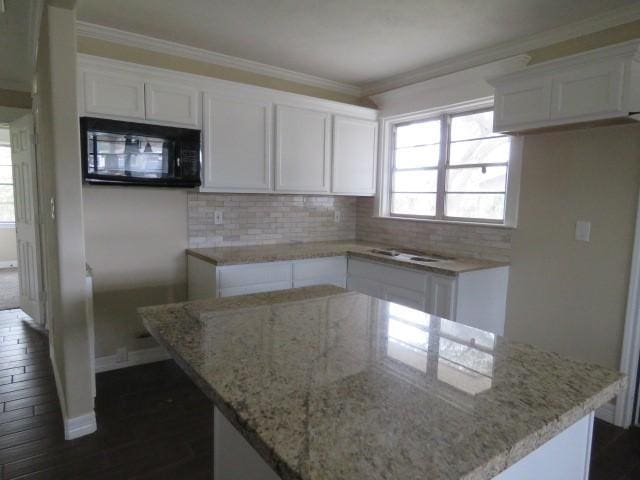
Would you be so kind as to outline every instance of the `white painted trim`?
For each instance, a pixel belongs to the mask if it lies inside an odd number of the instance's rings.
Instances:
[[[49,354],[54,376],[58,400],[61,410],[65,436],[65,440],[70,440],[90,434],[97,430],[97,424],[94,410],[86,414],[80,416],[69,418],[67,414],[65,396],[60,379],[54,355],[53,348],[51,348],[51,338],[50,336]]]
[[[172,55],[258,74],[345,94],[356,96],[362,96],[362,89],[357,86],[262,63],[195,47],[134,33],[81,21],[77,21],[77,35],[166,54]]]
[[[156,81],[174,83],[195,88],[201,91],[233,96],[238,97],[248,97],[274,103],[279,103],[327,111],[335,114],[339,113],[365,119],[377,120],[378,116],[377,109],[306,95],[211,77],[117,60],[85,54],[77,54],[79,76],[88,71],[106,74],[137,76],[145,82]],[[78,98],[80,115],[84,114],[84,96],[80,87]],[[144,123],[159,123],[140,119],[135,120]],[[109,115],[99,115],[106,118],[113,117]],[[78,85],[82,85],[80,76]]]
[[[161,346],[157,346],[155,347],[128,352],[128,357],[126,361],[122,362],[118,362],[115,354],[101,357],[96,357],[95,364],[95,369],[96,373],[104,372],[134,366],[166,360],[171,358],[168,352]]]
[[[70,418],[64,418],[64,424],[65,440],[70,440],[94,433],[97,429],[97,425],[95,412],[90,412],[90,413],[76,417]]]
[[[602,406],[596,410],[595,417],[608,423],[615,424],[615,408],[616,410],[615,404],[607,403]]]
[[[11,260],[7,261],[0,261],[0,269],[15,268],[17,268],[17,260]]]
[[[378,81],[368,83],[363,86],[363,95],[370,95],[403,86],[484,64],[504,58],[524,53],[578,37],[634,21],[640,19],[640,4],[636,3],[631,5],[617,9],[586,19],[543,32],[503,43],[431,64],[412,71],[397,75]]]
[[[615,425],[627,428],[632,425],[634,413],[633,409],[638,371],[638,359],[640,355],[640,313],[639,309],[640,303],[640,198],[636,217],[635,232],[628,292],[622,350],[619,370],[628,376],[628,386],[618,395],[615,412]]]

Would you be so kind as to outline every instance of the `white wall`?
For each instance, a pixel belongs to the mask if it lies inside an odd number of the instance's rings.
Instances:
[[[39,39],[37,70],[35,86],[36,128],[38,135],[38,174],[44,249],[45,275],[49,301],[47,309],[51,353],[63,414],[65,419],[82,419],[81,431],[75,430],[74,435],[90,433],[95,426],[92,422],[93,410],[88,326],[86,320],[85,261],[80,162],[79,129],[76,102],[76,62],[75,11],[48,6],[44,11]],[[55,203],[55,215],[53,217],[50,206],[53,199]],[[65,429],[71,425],[65,422]]]
[[[135,350],[154,345],[153,339],[136,340],[145,330],[136,313],[136,307],[186,300],[186,263],[185,250],[188,246],[187,231],[187,190],[178,189],[124,186],[94,186],[84,185],[83,192],[87,261],[93,270],[94,280],[94,307],[96,338],[96,357],[111,355],[120,347]]]
[[[638,192],[640,184],[640,124],[626,126],[604,127],[526,136],[524,144],[519,223],[512,237],[512,260],[507,310],[506,335],[511,338],[535,344],[545,349],[615,369],[619,366]],[[591,243],[574,241],[575,220],[592,221]]]

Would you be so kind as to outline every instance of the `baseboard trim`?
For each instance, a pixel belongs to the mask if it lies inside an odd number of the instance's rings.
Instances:
[[[596,418],[615,425],[614,417],[615,419],[615,404],[607,403],[601,407],[596,410]]]
[[[96,358],[95,363],[95,371],[98,373],[150,363],[166,360],[171,358],[168,352],[161,346],[156,346],[156,347],[132,351],[128,352],[127,360],[119,363],[115,354]]]
[[[95,412],[90,412],[90,413],[76,417],[64,419],[64,425],[65,439],[70,440],[94,433],[97,429],[97,425]]]
[[[15,268],[17,267],[17,260],[11,260],[7,261],[0,261],[0,269]]]
[[[53,349],[50,348],[50,358],[52,366],[58,398],[60,404],[62,415],[64,430],[65,440],[71,440],[93,433],[97,430],[97,424],[94,410],[78,417],[68,418],[66,408],[66,404],[64,392],[61,384],[56,362],[53,353]]]

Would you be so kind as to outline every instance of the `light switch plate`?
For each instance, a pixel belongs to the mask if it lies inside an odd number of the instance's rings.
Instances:
[[[576,223],[575,238],[576,241],[590,242],[590,238],[591,222],[587,221],[578,220]]]
[[[221,210],[215,210],[214,215],[214,224],[217,225],[223,224],[223,211]]]

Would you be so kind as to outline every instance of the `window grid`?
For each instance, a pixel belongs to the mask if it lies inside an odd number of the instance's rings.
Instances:
[[[467,111],[454,114],[444,114],[434,117],[429,117],[393,125],[391,143],[391,165],[390,186],[388,194],[389,215],[394,217],[411,218],[419,218],[484,223],[504,224],[506,220],[506,209],[509,168],[509,162],[492,162],[461,164],[450,165],[451,145],[465,143],[478,142],[507,137],[506,135],[490,132],[483,136],[466,138],[458,140],[451,140],[452,120],[457,117],[466,116],[492,111],[489,107],[479,110]],[[440,153],[437,166],[431,167],[422,167],[401,169],[396,167],[396,155],[398,151],[403,149],[438,145],[438,143],[428,143],[396,148],[397,128],[418,123],[424,123],[439,120],[441,129],[440,140]],[[455,195],[502,195],[502,219],[446,215],[447,194]],[[464,191],[448,190],[447,183],[449,172],[459,170],[485,169],[493,167],[506,167],[506,174],[503,190]],[[437,192],[420,192],[396,191],[394,172],[427,171],[430,170],[437,170]],[[398,213],[394,212],[393,196],[395,193],[436,195],[435,215]]]

